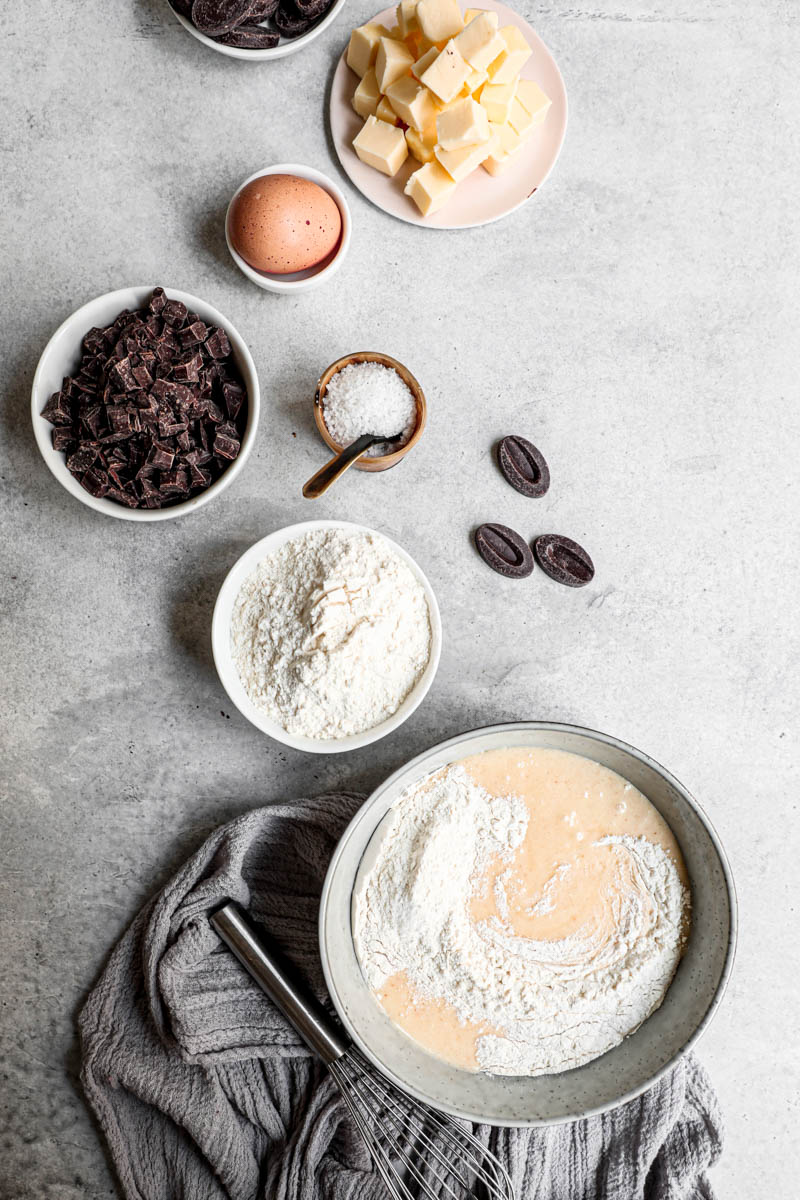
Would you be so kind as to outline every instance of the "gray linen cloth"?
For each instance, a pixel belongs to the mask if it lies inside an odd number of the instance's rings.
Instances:
[[[325,995],[318,955],[317,924],[318,898],[329,859],[340,834],[362,797],[338,794],[258,809],[217,830],[162,891],[145,906],[114,951],[80,1016],[84,1090],[106,1136],[126,1200],[385,1200],[386,1193],[327,1073],[221,943],[207,922],[207,912],[228,896],[242,904],[275,935],[321,996]],[[704,1173],[721,1151],[721,1121],[715,1096],[700,1065],[689,1057],[644,1096],[598,1118],[544,1129],[490,1130],[490,1145],[507,1167],[520,1200],[709,1200],[713,1194]]]

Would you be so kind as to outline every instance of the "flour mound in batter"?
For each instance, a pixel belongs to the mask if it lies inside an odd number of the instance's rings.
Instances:
[[[394,1021],[423,1044],[459,1066],[505,1075],[540,1075],[576,1067],[606,1052],[634,1031],[661,1004],[679,962],[688,929],[689,895],[672,854],[655,840],[616,832],[580,843],[583,814],[567,811],[557,817],[560,840],[578,848],[555,863],[549,877],[532,891],[520,865],[527,834],[534,840],[541,811],[517,794],[493,795],[457,763],[407,789],[397,802],[371,867],[356,889],[353,925],[357,951],[367,982]],[[611,812],[622,814],[635,795],[672,836],[647,800],[622,780],[594,764],[586,764],[616,780],[625,797]],[[583,911],[579,906],[568,928],[564,912],[578,891],[593,899]],[[448,1017],[456,1035],[432,1045],[431,1030],[445,1031]],[[546,751],[558,769],[575,756]],[[467,1057],[445,1049],[459,1041],[471,1049]],[[627,816],[608,823],[624,829]]]

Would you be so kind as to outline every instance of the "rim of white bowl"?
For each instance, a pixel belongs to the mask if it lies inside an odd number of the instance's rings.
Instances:
[[[295,293],[311,289],[329,280],[340,267],[349,249],[352,230],[352,220],[349,207],[344,193],[334,181],[318,169],[297,163],[278,163],[254,172],[241,182],[233,193],[225,214],[225,238],[232,259],[245,276],[262,289],[283,294]],[[290,276],[275,275],[259,271],[248,264],[235,249],[232,243],[229,230],[230,213],[237,196],[253,180],[272,174],[290,174],[314,182],[330,195],[339,209],[342,224],[341,235],[336,249],[321,269],[310,268]]]
[[[212,652],[219,679],[228,697],[241,714],[263,733],[293,749],[319,754],[337,754],[359,749],[379,740],[396,730],[412,715],[426,697],[437,672],[442,646],[442,622],[437,600],[428,578],[414,558],[398,543],[379,530],[352,522],[332,520],[312,520],[282,527],[256,542],[238,558],[225,577],[215,603],[211,629]],[[317,739],[290,734],[277,722],[261,713],[248,696],[240,679],[230,648],[230,630],[233,605],[243,583],[262,559],[285,543],[306,533],[320,529],[341,529],[375,535],[385,540],[413,570],[423,587],[428,605],[431,630],[431,651],[428,663],[420,679],[395,713],[385,721],[368,730],[339,739]]]
[[[650,1088],[691,1051],[707,1028],[720,1007],[732,975],[738,943],[738,897],[730,862],[716,829],[699,801],[669,770],[645,752],[613,735],[571,723],[541,720],[499,722],[467,730],[431,746],[394,771],[370,794],[351,819],[336,845],[327,870],[320,898],[318,922],[319,951],[326,987],[339,1019],[353,1042],[376,1068],[402,1090],[424,1103],[462,1119],[508,1127],[536,1127],[562,1124],[602,1114],[634,1099]],[[611,1105],[603,1104],[571,1115],[525,1121],[487,1117],[438,1102],[387,1066],[350,1019],[336,983],[327,944],[327,929],[330,894],[349,844],[369,810],[376,806],[397,780],[408,773],[409,783],[426,759],[445,752],[462,748],[472,739],[496,732],[527,730],[566,732],[604,743],[626,752],[661,776],[696,814],[707,833],[717,855],[725,884],[729,914],[729,926],[723,966],[713,996],[703,1016],[679,1050],[640,1085],[630,1089]],[[354,863],[349,891],[352,895],[361,859]],[[365,853],[374,829],[364,846]]]
[[[260,415],[260,392],[255,364],[246,342],[232,323],[217,309],[201,298],[175,288],[154,284],[150,285],[132,285],[97,296],[77,309],[61,323],[49,339],[38,361],[31,388],[31,415],[35,440],[46,465],[59,483],[78,500],[103,515],[136,522],[158,522],[191,514],[212,500],[231,484],[243,468],[255,441]],[[66,456],[52,447],[52,425],[40,414],[49,396],[42,391],[42,377],[61,338],[76,328],[74,344],[76,360],[83,337],[96,322],[88,315],[99,304],[119,304],[119,311],[127,307],[140,307],[156,286],[164,286],[167,297],[179,300],[206,320],[223,328],[236,353],[237,363],[242,371],[248,394],[248,414],[239,454],[221,476],[204,491],[187,501],[160,509],[131,509],[112,501],[92,496],[66,468]]]
[[[334,21],[347,0],[336,0],[326,14],[311,28],[305,33],[294,39],[283,38],[276,47],[264,49],[251,49],[229,46],[216,42],[201,32],[186,18],[175,10],[171,4],[166,0],[168,6],[179,23],[199,41],[211,49],[228,57],[236,58],[241,60],[259,62],[274,60],[293,54],[302,49],[317,37]]]

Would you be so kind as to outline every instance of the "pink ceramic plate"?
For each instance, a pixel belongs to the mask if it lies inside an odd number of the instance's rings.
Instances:
[[[545,123],[535,131],[512,165],[501,175],[492,177],[480,167],[458,186],[453,196],[441,210],[426,218],[421,215],[413,202],[403,191],[407,178],[420,164],[410,156],[396,176],[390,178],[362,163],[352,148],[352,142],[363,123],[350,104],[359,78],[347,67],[343,53],[333,79],[330,106],[331,133],[343,168],[354,184],[369,200],[388,213],[407,222],[434,228],[468,228],[492,222],[514,211],[533,195],[548,176],[558,156],[564,137],[567,119],[567,99],[563,80],[554,59],[544,43],[527,22],[512,10],[496,0],[471,0],[498,13],[500,26],[514,24],[523,32],[533,52],[521,75],[538,82],[552,101]],[[395,11],[390,7],[372,19],[389,27],[395,24]]]

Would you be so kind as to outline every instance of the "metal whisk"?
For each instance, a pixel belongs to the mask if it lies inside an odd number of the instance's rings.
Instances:
[[[209,917],[214,929],[329,1070],[391,1196],[398,1200],[514,1200],[514,1188],[504,1167],[494,1155],[470,1133],[448,1117],[421,1104],[393,1086],[369,1064],[314,998],[299,991],[270,953],[238,906],[229,901]]]

